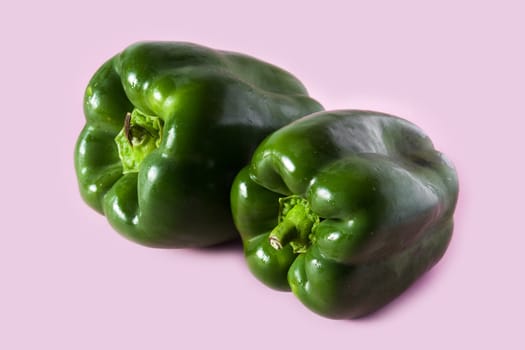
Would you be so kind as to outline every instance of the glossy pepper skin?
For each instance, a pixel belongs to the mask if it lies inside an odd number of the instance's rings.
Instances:
[[[230,240],[238,236],[232,221],[229,206],[229,195],[231,183],[239,169],[245,164],[260,141],[271,132],[299,117],[322,109],[319,103],[309,97],[303,85],[292,75],[277,67],[245,55],[212,49],[190,43],[174,42],[143,42],[132,45],[103,64],[90,80],[85,93],[84,104],[86,123],[77,141],[75,152],[75,166],[81,195],[90,206],[107,217],[110,224],[124,236],[140,244],[153,247],[204,247]]]
[[[452,235],[453,214],[458,194],[458,184],[455,169],[433,145],[430,139],[417,127],[406,120],[382,113],[354,110],[316,112],[291,123],[266,138],[256,150],[250,163],[237,176],[232,187],[231,202],[234,221],[242,237],[246,260],[253,274],[266,285],[279,290],[291,290],[310,310],[330,318],[357,318],[375,311],[399,295],[443,256]]]

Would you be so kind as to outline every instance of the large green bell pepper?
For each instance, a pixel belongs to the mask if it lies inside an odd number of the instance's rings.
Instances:
[[[215,50],[188,43],[158,42],[145,42],[132,45],[103,64],[91,79],[85,93],[84,110],[87,122],[78,139],[75,151],[75,164],[81,195],[90,206],[106,216],[112,226],[126,237],[144,245],[156,247],[202,247],[224,242],[237,236],[231,217],[229,206],[229,190],[235,175],[249,159],[255,148],[266,135],[293,120],[322,108],[319,103],[308,97],[305,88],[296,78],[279,68],[251,57],[235,53]]]
[[[308,307],[319,314],[332,318],[356,318],[376,310],[397,296],[441,258],[447,248],[452,232],[452,218],[458,193],[458,184],[455,170],[442,154],[434,149],[432,142],[419,128],[405,120],[385,114],[365,111],[348,110],[316,113],[291,123],[266,138],[256,150],[250,164],[239,173],[232,186],[231,201],[234,221],[242,237],[247,263],[255,276],[270,287],[280,290],[290,290]]]

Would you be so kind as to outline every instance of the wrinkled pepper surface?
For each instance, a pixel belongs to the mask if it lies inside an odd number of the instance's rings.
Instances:
[[[264,137],[278,128],[302,116],[322,109],[319,103],[309,97],[303,85],[293,76],[280,68],[245,55],[212,49],[189,43],[165,42],[143,42],[132,45],[103,64],[91,79],[85,92],[84,110],[87,121],[77,141],[75,152],[75,164],[81,195],[92,208],[105,215],[112,226],[126,237],[141,244],[154,247],[200,247],[218,244],[238,236],[232,221],[229,206],[229,195],[231,183],[237,172],[248,162],[253,151]]]
[[[458,184],[455,169],[433,146],[432,142],[418,127],[398,117],[369,111],[345,110],[313,113],[278,130],[264,140],[254,153],[251,163],[238,174],[232,187],[231,200],[234,221],[241,234],[247,263],[255,276],[268,286],[280,290],[290,290],[311,310],[329,318],[357,318],[375,311],[399,295],[443,256],[452,235],[453,214],[458,194]]]

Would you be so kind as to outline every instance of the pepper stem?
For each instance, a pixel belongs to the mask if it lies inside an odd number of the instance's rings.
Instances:
[[[135,108],[131,113],[127,113],[124,119],[124,124],[123,128],[115,138],[124,173],[138,172],[141,163],[149,154],[160,146],[163,125],[163,121],[159,117],[147,115]]]
[[[290,196],[292,197],[281,198],[280,201],[281,206],[278,225],[272,230],[269,236],[270,245],[277,250],[281,249],[287,244],[291,245],[295,253],[304,252],[310,244],[310,235],[320,221],[319,216],[313,213],[306,200],[297,196]]]

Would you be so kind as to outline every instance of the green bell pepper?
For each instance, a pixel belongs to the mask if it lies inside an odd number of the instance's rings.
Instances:
[[[253,274],[266,285],[279,290],[290,290],[310,309],[329,318],[357,318],[375,311],[399,295],[443,256],[452,234],[453,214],[458,194],[458,184],[455,170],[440,152],[434,149],[432,142],[418,127],[401,118],[369,111],[348,110],[314,113],[291,123],[268,136],[255,151],[250,164],[240,171],[232,186],[231,205],[234,221],[242,237],[246,260]]]
[[[75,165],[81,196],[92,208],[105,215],[112,226],[127,238],[144,245],[155,247],[204,247],[230,240],[238,236],[232,221],[229,206],[230,186],[236,174],[249,160],[255,148],[266,135],[297,118],[322,109],[319,103],[309,97],[303,85],[294,77],[280,68],[245,55],[212,49],[189,43],[163,42],[143,42],[132,45],[103,64],[91,79],[85,93],[84,110],[87,121],[77,141],[75,152]]]

